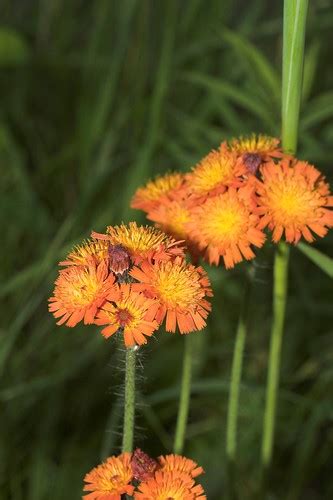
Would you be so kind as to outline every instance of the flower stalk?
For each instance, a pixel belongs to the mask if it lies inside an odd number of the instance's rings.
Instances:
[[[122,452],[132,452],[133,450],[134,431],[135,413],[135,382],[136,360],[136,347],[132,348],[126,348],[125,387],[124,416],[123,435],[122,448]]]
[[[298,133],[299,115],[301,98],[303,66],[304,58],[304,46],[308,0],[284,0],[284,7],[282,88],[282,146],[285,152],[296,153]],[[275,417],[278,392],[282,341],[287,295],[289,249],[287,245],[281,242],[276,252],[274,267],[273,305],[273,317],[266,392],[266,404],[264,418],[262,448],[261,452],[263,471],[269,470],[272,459],[274,443]]]
[[[174,444],[174,454],[182,454],[184,447],[189,410],[191,388],[192,368],[193,338],[192,340],[191,335],[186,335],[185,340],[183,361],[182,376],[180,397],[177,421]]]

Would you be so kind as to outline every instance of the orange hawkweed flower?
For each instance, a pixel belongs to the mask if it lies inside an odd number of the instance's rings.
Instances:
[[[75,246],[73,250],[67,256],[66,260],[60,262],[59,265],[64,266],[76,265],[81,266],[87,266],[93,261],[97,264],[108,257],[108,244],[106,241],[94,240],[85,241],[80,245]]]
[[[321,237],[325,236],[329,228],[333,226],[333,211],[326,207],[333,207],[333,197],[329,195],[329,187],[321,173],[314,166],[302,161],[283,160],[280,164],[268,163],[261,168],[262,182],[258,184],[258,206],[257,213],[262,216],[259,227],[264,229],[267,225],[273,233],[272,238],[274,242],[278,242],[285,232],[286,242],[297,244],[302,236],[310,243],[314,240],[312,232]]]
[[[255,257],[250,245],[261,247],[265,240],[265,236],[263,232],[258,229],[259,216],[252,213],[251,203],[245,200],[240,192],[233,188],[229,188],[227,192],[221,195],[206,200],[206,202],[192,211],[192,220],[188,225],[188,229],[191,237],[197,244],[200,250],[204,251],[205,257],[211,264],[219,265],[220,257],[223,257],[226,268],[232,268],[237,263],[241,262],[244,258],[249,260]]]
[[[172,471],[165,471],[162,470],[155,472],[154,477],[142,483],[138,486],[138,490],[134,494],[134,499],[139,500],[166,500],[170,499],[175,500],[206,500],[206,496],[202,487],[200,484],[196,484],[192,478],[186,474],[180,475],[176,472]]]
[[[168,260],[178,255],[184,255],[184,249],[179,244],[181,243],[176,241],[159,230],[155,228],[147,226],[138,226],[135,222],[131,222],[127,225],[113,226],[107,226],[107,234],[92,232],[92,237],[101,240],[108,241],[113,245],[121,245],[129,254],[134,263],[140,263],[143,259]]]
[[[153,264],[144,261],[140,267],[135,267],[130,271],[130,275],[140,282],[132,285],[137,289],[149,297],[157,299],[159,303],[157,310],[151,308],[151,314],[156,315],[156,319],[160,324],[166,316],[166,330],[170,332],[175,332],[177,324],[181,333],[188,333],[195,330],[201,330],[206,324],[205,320],[211,308],[211,306],[204,297],[208,296],[212,296],[212,292],[209,280],[204,270],[200,267],[195,267],[189,264],[177,257],[174,261],[160,262]]]
[[[211,196],[222,193],[226,190],[228,185],[236,183],[238,177],[246,173],[246,169],[241,165],[237,164],[237,155],[233,152],[228,151],[222,143],[219,150],[213,150],[196,165],[191,172],[186,177],[188,189],[195,196]]]
[[[114,286],[115,278],[109,274],[106,264],[103,260],[98,266],[92,264],[87,267],[79,266],[72,266],[61,270],[55,284],[54,294],[49,300],[49,310],[57,318],[61,318],[57,324],[60,325],[64,323],[69,327],[73,327],[82,320],[87,324],[93,323],[98,308],[105,302],[106,298]]]
[[[279,158],[283,156],[282,150],[279,146],[280,142],[279,139],[260,134],[259,135],[253,134],[251,136],[236,138],[229,142],[229,150],[236,153],[239,158],[239,163],[244,166],[247,172],[254,175],[263,161],[267,161],[273,158]]]
[[[108,458],[105,462],[91,470],[85,477],[84,480],[87,483],[84,487],[84,491],[89,491],[90,493],[81,498],[85,500],[121,500],[123,494],[132,495],[135,488],[130,483],[133,478],[132,470],[130,465],[131,455],[130,453],[122,453],[121,455]]]
[[[178,172],[174,172],[161,176],[156,177],[155,179],[147,183],[146,186],[139,188],[132,199],[131,204],[132,208],[140,209],[147,212],[156,206],[163,197],[168,195],[179,188],[180,188],[184,180],[184,175]]]
[[[158,304],[156,300],[147,298],[144,294],[133,290],[133,286],[129,284],[120,284],[115,287],[109,295],[107,300],[98,312],[95,320],[95,324],[102,325],[108,325],[101,332],[106,339],[119,331],[123,331],[125,346],[130,347],[136,345],[141,345],[147,343],[146,337],[150,337],[158,327],[157,321],[151,317],[152,310],[157,310]]]
[[[162,471],[173,471],[177,472],[181,474],[187,474],[193,478],[194,478],[204,473],[204,469],[192,460],[182,456],[178,455],[170,454],[171,455],[160,456],[158,459],[160,463]]]
[[[188,233],[186,228],[187,224],[190,220],[190,207],[194,202],[188,199],[181,198],[176,200],[165,199],[157,206],[147,213],[147,218],[155,223],[159,228],[166,233],[171,235],[179,240],[188,240]]]

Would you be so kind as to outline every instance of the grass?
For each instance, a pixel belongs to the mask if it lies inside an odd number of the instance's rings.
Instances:
[[[0,213],[4,236],[0,250],[1,341],[0,346],[1,455],[0,468],[2,497],[17,500],[63,500],[80,497],[83,473],[121,446],[119,394],[123,389],[118,366],[122,357],[115,342],[106,343],[93,327],[69,329],[56,327],[45,306],[56,274],[56,265],[73,243],[108,225],[142,217],[127,207],[133,190],[153,175],[172,169],[188,168],[223,138],[254,131],[279,134],[282,4],[253,0],[239,3],[202,0],[155,2],[97,0],[93,2],[55,0],[48,2],[26,2],[19,8],[6,0],[0,4],[0,37],[1,99],[0,122],[1,180]],[[332,442],[332,327],[331,282],[328,276],[296,248],[290,255],[290,285],[283,351],[275,452],[271,481],[272,498],[314,500],[333,497],[330,457]],[[209,499],[220,499],[225,485],[224,437],[230,368],[242,286],[242,265],[232,271],[209,269],[215,293],[214,307],[206,334],[194,337],[194,384],[185,454],[198,460],[206,470],[204,481]],[[238,436],[238,493],[241,500],[251,499],[257,486],[270,320],[273,247],[268,245],[257,260],[245,357]],[[317,164],[331,180],[333,92],[329,46],[333,15],[327,4],[310,2],[303,98],[299,136],[299,156]],[[135,444],[156,455],[171,450],[176,421],[183,339],[162,334],[141,355],[138,384],[141,396]],[[331,256],[332,235],[315,245],[318,250]]]

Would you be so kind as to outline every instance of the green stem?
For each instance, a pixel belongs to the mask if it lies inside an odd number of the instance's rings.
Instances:
[[[273,322],[271,334],[271,339],[268,368],[268,375],[266,393],[266,405],[264,419],[264,431],[262,445],[262,460],[265,470],[271,463],[274,439],[275,415],[279,381],[281,349],[287,294],[288,262],[289,247],[284,243],[280,243],[275,256],[274,271],[273,308]]]
[[[125,386],[124,416],[123,436],[122,452],[133,452],[134,423],[135,417],[135,380],[136,358],[136,352],[135,348],[127,348],[126,351]]]
[[[191,333],[185,337],[185,341],[183,362],[183,366],[180,397],[176,429],[174,445],[174,454],[182,454],[184,445],[189,409],[191,387],[192,367],[192,342]]]
[[[249,283],[247,282],[243,297],[240,315],[237,330],[233,356],[228,405],[226,437],[226,450],[228,461],[230,465],[235,463],[236,459],[237,441],[237,426],[239,402],[240,386],[242,370],[246,333],[246,327],[247,305],[249,293]]]
[[[282,145],[285,152],[295,153],[297,146],[299,114],[301,99],[303,66],[304,58],[304,46],[308,0],[284,0],[283,50],[282,99]],[[289,249],[287,245],[281,242],[278,247],[275,258],[274,269],[273,312],[273,321],[271,335],[266,396],[266,406],[265,410],[262,449],[262,462],[265,472],[269,468],[272,459],[274,439],[275,415],[279,381],[281,350],[287,294]]]

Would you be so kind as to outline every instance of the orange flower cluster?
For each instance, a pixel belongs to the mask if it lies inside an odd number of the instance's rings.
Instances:
[[[145,344],[166,318],[166,331],[175,332],[178,327],[181,334],[203,329],[211,306],[207,299],[212,293],[209,280],[203,269],[186,263],[182,244],[157,229],[145,226],[138,226],[133,222],[127,226],[123,225],[107,228],[106,234],[93,232],[91,239],[76,247],[59,265],[63,266],[56,281],[53,295],[49,300],[49,309],[58,320],[58,324],[73,327],[82,320],[86,324],[95,324],[104,326],[101,332],[106,339],[118,332],[123,333],[126,347]]]
[[[262,135],[246,137],[222,143],[217,150],[213,150],[194,167],[191,172],[167,174],[138,189],[132,200],[131,206],[147,212],[147,218],[168,234],[185,241],[193,259],[201,256],[211,264],[218,265],[222,257],[226,268],[231,268],[244,259],[249,260],[255,257],[253,249],[262,247],[266,239],[265,228],[272,232],[272,239],[276,244],[284,235],[287,242],[297,244],[302,236],[309,242],[314,241],[314,235],[323,237],[333,225],[333,198],[329,192],[329,187],[321,173],[313,166],[282,152],[278,139]]]
[[[204,473],[203,469],[192,460],[179,455],[172,455],[160,456],[157,460],[153,459],[139,449],[131,453],[123,453],[118,456],[111,457],[88,473],[84,478],[85,484],[84,491],[91,492],[81,498],[85,500],[121,500],[121,496],[125,494],[137,500],[164,500],[168,499],[181,500],[207,500],[201,485],[196,483],[196,477]]]

